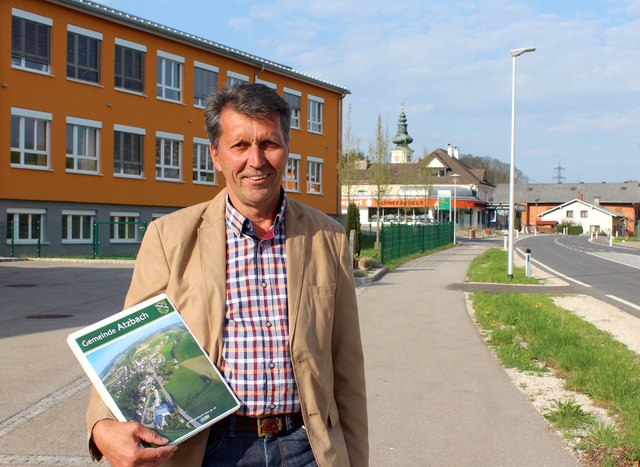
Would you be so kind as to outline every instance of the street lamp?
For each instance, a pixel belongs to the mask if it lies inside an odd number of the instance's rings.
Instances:
[[[513,237],[514,225],[514,194],[515,172],[515,102],[516,80],[516,57],[529,52],[533,52],[537,49],[530,47],[528,48],[512,49],[510,52],[513,59],[512,88],[512,107],[511,142],[510,178],[509,191],[509,219],[508,242],[508,277],[513,279],[513,265],[514,241]]]
[[[450,176],[453,180],[454,184],[454,192],[453,215],[453,243],[455,246],[456,242],[456,236],[457,216],[456,212],[457,206],[457,182],[460,175],[456,173],[455,173]]]

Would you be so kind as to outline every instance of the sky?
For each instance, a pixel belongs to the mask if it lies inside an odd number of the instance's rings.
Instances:
[[[375,134],[378,113],[392,136],[396,133],[400,110],[403,102],[416,157],[451,144],[459,147],[460,153],[491,157],[509,163],[511,151],[512,61],[510,49],[536,46],[536,51],[516,58],[516,98],[515,165],[534,183],[553,183],[559,166],[565,183],[640,180],[640,0],[555,0],[521,1],[513,0],[453,1],[415,0],[396,2],[377,0],[325,0],[314,2],[287,0],[250,1],[242,0],[98,0],[103,4],[292,67],[296,70],[351,90],[345,101],[345,110],[351,105],[351,134],[359,139],[359,148],[366,154]]]

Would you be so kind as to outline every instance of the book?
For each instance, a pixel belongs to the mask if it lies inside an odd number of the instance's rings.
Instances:
[[[170,444],[177,444],[234,412],[241,406],[239,401],[207,354],[199,344],[166,294],[161,294],[70,334],[67,342],[100,396],[118,421],[135,421],[158,432],[169,440]]]

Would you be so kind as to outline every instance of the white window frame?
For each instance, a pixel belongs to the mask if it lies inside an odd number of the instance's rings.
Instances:
[[[35,111],[31,110],[12,107],[11,112],[12,121],[14,116],[19,117],[18,126],[18,146],[11,146],[11,153],[19,152],[20,162],[16,163],[11,162],[10,166],[14,168],[23,168],[35,170],[50,170],[51,160],[51,142],[50,144],[52,114],[48,112]],[[38,125],[34,123],[34,133],[33,138],[35,147],[32,149],[25,148],[26,132],[25,119],[31,119],[44,122],[45,140],[45,150],[37,149],[37,142],[39,134]],[[25,164],[25,156],[27,153],[46,157],[46,165]],[[10,131],[13,132],[13,126]]]
[[[227,86],[230,87],[237,84],[249,84],[249,76],[228,70],[227,73]]]
[[[118,124],[114,124],[114,155],[113,160],[114,164],[113,171],[113,176],[121,178],[129,178],[142,179],[144,175],[144,137],[146,134],[146,129],[134,127]],[[142,151],[140,155],[140,174],[128,174],[123,172],[123,167],[120,168],[120,172],[115,172],[115,166],[116,160],[124,163],[124,158],[119,157],[116,159],[115,150],[115,132],[129,133],[142,137]]]
[[[92,243],[93,239],[93,228],[96,212],[95,210],[62,210],[61,213],[62,218],[61,223],[61,243],[66,244],[85,244]],[[80,217],[80,238],[73,238],[73,219]],[[90,223],[88,234],[90,238],[82,238],[84,233],[83,227],[84,223],[83,221],[85,217],[89,217]],[[64,224],[66,220],[67,237],[65,237],[62,232],[62,227]]]
[[[67,26],[67,66],[66,75],[69,80],[95,85],[100,85],[102,77],[101,73],[102,47],[103,36],[102,33],[97,32],[73,25],[69,24]],[[95,71],[97,74],[97,80],[88,80],[75,77],[70,77],[68,74],[69,61],[68,63],[68,49],[69,45],[68,40],[69,33],[73,33],[76,37],[83,36],[98,42],[97,49],[97,54],[96,61],[97,63]],[[84,66],[78,63],[78,57],[74,49],[74,63],[72,64],[77,70],[83,68],[92,71],[88,66]]]
[[[323,188],[322,184],[323,174],[322,175],[324,162],[322,158],[308,156],[307,159],[307,194],[322,195],[323,193]],[[318,186],[318,191],[314,191],[310,188],[313,186]],[[317,170],[312,170],[312,167],[317,168]],[[312,176],[317,179],[312,181]]]
[[[198,68],[205,71],[216,74],[216,87],[215,91],[217,92],[217,88],[219,73],[219,69],[218,67],[201,62],[197,61],[194,61],[194,107],[199,108],[204,108],[206,96],[202,97],[196,97],[195,92],[197,87],[195,81],[196,77],[195,68]]]
[[[133,225],[134,238],[129,237],[131,225],[121,224],[111,224],[109,233],[110,243],[136,243],[140,241],[139,230],[139,226],[136,224]],[[140,212],[123,212],[115,211],[109,213],[109,222],[140,222]],[[118,229],[120,225],[124,225],[125,229],[125,234],[122,238]]]
[[[319,134],[323,134],[323,116],[324,100],[323,98],[311,95],[308,95],[307,130],[311,133]]]
[[[157,82],[156,95],[158,100],[173,102],[182,103],[183,93],[183,72],[185,60],[183,57],[160,50],[157,50],[157,74],[156,72]],[[166,82],[167,67],[170,67],[170,82]],[[167,94],[174,91],[179,96],[176,98],[168,97]]]
[[[142,53],[141,76],[139,81],[141,82],[142,88],[141,90],[132,89],[129,87],[125,87],[126,79],[137,80],[139,79],[131,76],[127,77],[124,74],[120,76],[122,82],[120,86],[115,86],[115,79],[119,71],[114,69],[114,88],[119,91],[137,95],[144,95],[145,89],[146,67],[146,59],[147,47],[144,45],[135,43],[127,40],[122,39],[115,37],[114,58],[114,67],[115,69],[115,48],[120,47]],[[125,60],[123,56],[121,60]]]
[[[300,102],[299,107],[296,109],[292,107],[291,110],[291,129],[300,129],[300,110],[302,98],[302,92],[298,91],[285,87],[283,88],[283,94],[289,94],[298,97]]]
[[[37,244],[39,239],[42,244],[44,241],[45,221],[46,209],[20,208],[6,208],[7,216],[12,215],[13,227],[13,244]],[[20,228],[19,221],[16,221],[16,217],[22,215],[28,215],[28,234],[27,238],[20,239]],[[32,237],[33,223],[36,218],[38,218],[40,222],[40,239]],[[12,240],[8,237],[7,244],[10,244]],[[7,225],[7,229],[9,229],[9,225]]]
[[[255,84],[262,84],[272,89],[277,90],[277,86],[275,83],[264,80],[257,78],[255,80]]]
[[[44,65],[40,69],[28,66],[25,57],[20,57],[19,63],[15,63],[12,55],[11,64],[12,68],[19,69],[25,71],[47,75],[51,75],[52,47],[52,35],[53,19],[43,16],[15,8],[12,8],[12,17],[14,16],[22,19],[40,24],[49,27],[48,36],[48,63]]]
[[[156,172],[155,179],[161,181],[182,182],[182,148],[184,139],[183,135],[160,131],[156,131]],[[178,152],[178,161],[174,160],[173,149],[173,144],[177,144]],[[166,171],[177,170],[178,177],[171,177],[166,175]],[[171,152],[169,155],[169,161],[167,161],[165,152],[167,148],[167,143]]]
[[[67,126],[72,125],[72,153],[66,153],[66,159],[72,159],[74,163],[74,168],[66,168],[66,172],[70,173],[93,174],[100,174],[100,150],[102,122],[67,116],[66,121]],[[95,157],[88,155],[89,151],[89,139],[85,137],[85,148],[83,148],[83,154],[79,154],[78,141],[78,133],[81,131],[88,131],[95,130]],[[85,170],[77,168],[81,161],[88,161],[96,163],[96,170]]]
[[[288,159],[283,178],[284,186],[285,191],[290,192],[300,192],[300,165],[301,157],[299,154],[289,153]],[[296,177],[291,178],[289,177],[290,169],[291,168],[295,169],[292,171]],[[290,188],[288,185],[292,183],[295,184],[295,188]]]
[[[193,139],[193,163],[192,184],[210,185],[217,186],[217,172],[212,160],[211,159],[209,150],[210,142],[208,139],[195,137]],[[210,182],[202,179],[203,176],[208,174],[212,174],[213,181]],[[204,161],[204,168],[201,163]]]

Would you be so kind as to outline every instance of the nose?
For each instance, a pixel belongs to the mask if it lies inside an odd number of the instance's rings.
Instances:
[[[258,145],[253,144],[248,151],[247,160],[248,163],[251,167],[258,168],[262,167],[265,163],[266,160],[264,150]]]

